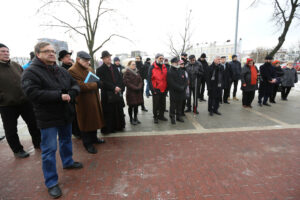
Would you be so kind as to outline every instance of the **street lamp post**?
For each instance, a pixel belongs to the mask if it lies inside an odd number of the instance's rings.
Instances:
[[[239,0],[237,0],[237,4],[236,19],[236,24],[235,35],[235,39],[234,52],[235,56],[237,53],[237,44],[238,32],[238,28],[239,14]]]

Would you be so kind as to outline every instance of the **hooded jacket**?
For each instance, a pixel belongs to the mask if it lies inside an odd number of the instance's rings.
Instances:
[[[62,94],[67,93],[71,96],[72,99],[71,102],[74,103],[75,96],[79,94],[80,89],[77,83],[65,69],[56,65],[50,66],[46,65],[39,58],[34,58],[30,67],[25,70],[22,76],[21,82],[23,90],[27,97],[32,101],[37,121],[38,128],[40,129],[53,127],[62,126],[72,122],[75,113],[74,110],[74,106],[67,102],[62,100]]]

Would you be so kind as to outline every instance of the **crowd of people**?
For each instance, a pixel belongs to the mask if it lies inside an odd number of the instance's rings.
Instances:
[[[168,121],[164,114],[168,112],[172,124],[183,123],[185,114],[191,112],[199,115],[198,102],[205,102],[205,87],[207,88],[208,102],[208,112],[210,116],[221,115],[219,108],[220,104],[230,104],[230,100],[239,101],[236,95],[239,83],[241,80],[242,100],[242,107],[251,109],[255,94],[258,89],[258,106],[270,106],[269,102],[276,103],[276,93],[280,91],[282,100],[286,101],[291,88],[299,80],[292,62],[288,62],[286,68],[281,68],[280,62],[269,56],[265,57],[265,62],[258,70],[253,59],[249,58],[243,68],[236,55],[232,55],[232,62],[227,62],[225,56],[216,56],[211,64],[207,63],[205,52],[197,60],[195,55],[181,54],[180,58],[175,57],[168,61],[163,54],[157,53],[153,62],[148,57],[143,64],[141,55],[127,63],[126,67],[122,66],[119,57],[111,58],[111,54],[107,51],[103,51],[101,57],[103,64],[95,71],[90,65],[91,56],[83,51],[77,52],[75,63],[71,58],[72,53],[65,50],[60,51],[58,59],[61,63],[61,67],[57,65],[56,53],[53,46],[46,42],[40,42],[34,46],[34,52],[30,53],[31,61],[22,67],[18,63],[11,61],[9,48],[0,42],[0,111],[6,138],[11,149],[16,157],[25,158],[29,156],[21,144],[17,132],[17,120],[20,115],[27,124],[34,148],[41,150],[42,168],[46,186],[51,197],[56,198],[63,195],[58,185],[58,176],[56,168],[57,135],[58,137],[59,151],[64,169],[79,169],[83,167],[82,163],[73,160],[72,141],[72,134],[77,138],[82,139],[82,144],[88,153],[96,154],[97,150],[94,145],[105,143],[105,140],[97,137],[97,130],[101,130],[102,135],[123,131],[126,124],[124,109],[127,103],[128,109],[129,122],[133,127],[142,124],[138,117],[139,106],[143,112],[148,112],[144,102],[144,93],[147,98],[152,97],[153,121],[156,125],[160,121]],[[89,74],[96,74],[98,79],[90,82],[86,80]],[[170,100],[170,106],[168,111],[165,102],[168,96]],[[229,96],[233,85],[232,98]]]

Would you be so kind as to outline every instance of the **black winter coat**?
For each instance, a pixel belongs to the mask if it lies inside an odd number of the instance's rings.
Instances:
[[[271,95],[273,88],[274,84],[273,84],[268,81],[272,81],[272,79],[276,78],[276,73],[271,63],[270,63],[267,62],[260,66],[260,86],[260,90],[265,91],[263,92],[267,95]]]
[[[282,78],[282,86],[285,87],[294,87],[294,84],[298,82],[298,76],[297,72],[294,68],[290,69],[291,68],[287,68],[283,69],[284,74]]]
[[[251,85],[251,71],[248,65],[245,64],[243,68],[242,67],[241,79],[242,85],[245,84],[247,85],[245,86],[246,87],[242,86],[241,85],[241,89],[244,91],[254,91],[258,89],[258,84],[254,85]],[[258,70],[256,66],[255,67],[255,68],[257,71],[258,74]],[[258,80],[257,81],[258,83]]]
[[[200,62],[197,61],[193,64],[192,64],[189,62],[186,66],[186,70],[188,74],[190,85],[191,88],[195,88],[195,82],[197,78],[197,86],[199,86],[201,82],[201,80],[204,76],[204,70]]]
[[[242,71],[241,67],[241,63],[238,61],[232,61],[229,63],[232,69],[233,75],[233,80],[235,81],[240,79],[241,75],[241,69]]]
[[[144,68],[146,75],[145,74],[146,78],[147,80],[148,78],[149,70],[151,66],[151,63],[149,62],[145,62],[144,64]]]
[[[219,97],[220,95],[220,93],[219,93],[221,90],[223,81],[222,79],[223,73],[223,69],[220,65],[216,65],[214,62],[210,65],[207,79],[207,84],[208,96],[213,97]]]
[[[74,103],[75,96],[77,96],[80,90],[80,89],[77,83],[72,77],[67,70],[61,67],[55,66],[47,66],[41,61],[37,58],[34,58],[32,62],[30,67],[26,69],[23,73],[21,82],[24,93],[28,96],[28,98],[32,101],[37,121],[38,128],[42,129],[51,127],[62,126],[72,122],[75,113],[74,106],[69,103],[62,101],[61,97],[63,93],[69,93],[72,99],[71,103]]]
[[[186,76],[185,75],[185,71],[180,68],[176,68],[172,66],[171,66],[167,74],[167,79],[169,92],[170,94],[170,100],[171,102],[178,101],[182,101],[185,99],[186,95],[186,88],[188,84],[188,80]]]
[[[72,67],[72,63],[71,65],[68,65],[64,63],[62,63],[61,67],[65,68],[67,70]]]
[[[221,63],[221,65],[223,72],[223,83],[222,88],[225,89],[229,89],[231,85],[233,77],[233,73],[230,65],[228,64],[230,63],[225,63],[225,67],[226,66],[224,70],[224,67]]]
[[[145,69],[145,67],[141,61],[137,62],[136,61],[136,66],[140,75],[143,80],[147,78],[147,73],[148,73]]]

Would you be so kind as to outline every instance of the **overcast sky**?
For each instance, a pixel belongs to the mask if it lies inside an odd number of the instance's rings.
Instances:
[[[105,16],[100,23],[97,43],[99,44],[111,33],[119,33],[129,38],[134,42],[130,42],[122,39],[114,39],[109,43],[106,44],[102,50],[108,50],[112,53],[128,53],[132,50],[140,50],[145,51],[152,55],[157,52],[161,52],[165,53],[169,52],[168,45],[168,35],[176,35],[184,30],[184,21],[187,10],[192,9],[193,43],[211,42],[215,41],[219,42],[223,42],[227,40],[234,40],[236,10],[236,0],[136,0],[109,0],[109,4],[105,6],[118,10],[113,14]],[[70,49],[76,51],[83,50],[87,50],[84,40],[81,36],[73,33],[65,33],[64,29],[58,28],[52,28],[41,26],[43,24],[50,24],[50,17],[41,13],[37,14],[36,11],[41,5],[41,0],[28,0],[24,1],[18,0],[2,0],[0,16],[1,21],[0,42],[6,44],[11,49],[11,56],[27,56],[39,38],[44,37],[67,41]],[[262,3],[253,8],[248,8],[253,0],[241,0],[240,5],[239,34],[238,38],[242,38],[242,50],[249,50],[254,49],[257,47],[271,47],[275,45],[280,32],[276,32],[276,28],[271,21],[273,6],[269,3]],[[42,12],[50,12],[54,15],[72,23],[77,23],[76,14],[71,12],[70,9],[61,6],[51,10],[47,9]],[[293,46],[300,38],[300,28],[299,23],[293,23],[287,37],[285,45],[286,48]],[[98,57],[102,51],[100,50],[97,55]],[[264,2],[272,2],[268,0]]]

